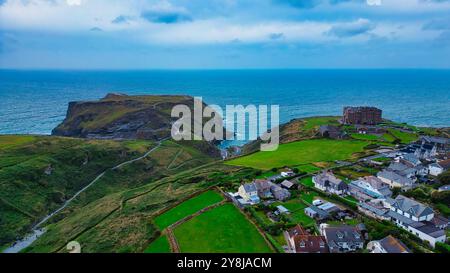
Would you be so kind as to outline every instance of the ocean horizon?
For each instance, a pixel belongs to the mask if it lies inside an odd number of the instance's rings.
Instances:
[[[343,106],[374,106],[384,110],[384,118],[417,126],[446,127],[450,126],[450,70],[428,69],[238,69],[199,70],[190,70],[0,70],[0,134],[37,134],[48,135],[65,117],[69,101],[97,100],[112,92],[124,93],[131,95],[174,95],[179,94],[202,97],[206,103],[222,106],[242,104],[271,105],[280,105],[280,122],[284,123],[292,119],[311,116],[341,115]]]

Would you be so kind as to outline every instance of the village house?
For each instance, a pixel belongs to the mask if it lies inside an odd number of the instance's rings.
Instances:
[[[368,243],[367,248],[370,252],[371,253],[391,253],[398,254],[407,253],[411,253],[411,252],[402,242],[391,235],[390,235],[378,241],[372,241]]]
[[[418,157],[415,154],[411,153],[406,153],[408,154],[404,154],[400,159],[400,162],[406,165],[411,168],[413,168],[421,164],[423,164],[422,163]]]
[[[364,248],[364,239],[362,235],[359,230],[355,227],[351,226],[330,226],[327,224],[321,224],[320,229],[321,235],[324,236],[328,244],[331,253],[338,253],[353,252]]]
[[[271,188],[272,183],[266,180],[262,179],[256,179],[254,182],[254,183],[256,187],[258,196],[261,198],[268,198],[272,197]]]
[[[307,216],[318,221],[322,221],[330,218],[330,214],[327,212],[323,210],[318,207],[313,205],[314,206],[306,207],[304,211]]]
[[[385,206],[383,201],[379,199],[373,199],[371,200],[366,202],[362,201],[363,202],[358,203],[358,211],[370,217],[380,220],[384,220],[388,221],[391,219],[389,215],[390,208],[389,210],[389,208]]]
[[[238,193],[246,203],[255,204],[259,203],[260,202],[260,198],[259,198],[257,189],[255,183],[246,183],[248,184],[244,184],[239,187]]]
[[[389,185],[391,189],[394,188],[401,188],[404,190],[410,189],[414,187],[415,181],[405,176],[403,176],[394,171],[392,171],[387,169],[378,173],[377,176],[381,181]]]
[[[285,207],[280,205],[281,206],[277,206],[277,214],[290,214],[290,211],[286,208]]]
[[[334,174],[330,172],[323,172],[311,178],[315,187],[323,191],[339,195],[344,195],[347,193],[348,189],[348,185],[340,179],[334,176]]]
[[[359,200],[365,200],[375,198],[373,199],[386,198],[392,196],[392,192],[390,189],[389,185],[385,183],[380,179],[376,177],[372,176],[367,176],[369,177],[364,177],[350,183],[349,186],[349,193],[354,197]]]
[[[290,198],[291,196],[290,192],[287,190],[283,188],[278,185],[274,184],[272,184],[271,187],[271,191],[273,195],[276,199],[280,201],[284,201]]]
[[[433,247],[435,247],[436,242],[446,242],[446,236],[445,231],[436,226],[431,222],[435,216],[433,209],[414,200],[401,195],[400,195],[394,200],[393,200],[390,208],[389,215],[394,223],[398,226],[414,234],[424,241],[426,241]]]
[[[417,145],[415,152],[414,150],[414,155],[418,158],[424,160],[432,161],[437,155],[437,147],[438,146],[426,143],[425,144],[419,145]]]
[[[329,249],[324,236],[318,236],[309,234],[305,229],[298,225],[297,226],[287,231],[284,231],[284,236],[287,242],[289,251],[291,253],[329,253]]]
[[[320,126],[319,131],[320,135],[325,138],[338,139],[343,139],[346,137],[346,133],[345,132],[341,130],[341,128],[337,126],[327,125],[322,125],[324,126]]]
[[[401,176],[403,176],[415,181],[416,179],[416,175],[418,175],[419,171],[420,170],[416,168],[419,166],[421,166],[422,165],[415,166],[417,167],[412,167],[404,164],[400,162],[392,162],[386,169],[386,170],[395,172]]]
[[[295,184],[290,181],[286,180],[285,180],[280,184],[281,186],[282,187],[288,190],[292,189],[295,185]]]
[[[430,144],[437,147],[436,148],[437,153],[446,154],[450,152],[450,139],[448,138],[439,137],[427,136],[421,136],[420,139],[421,145]]]
[[[440,161],[436,163],[430,164],[428,168],[429,170],[429,174],[433,176],[438,176],[443,173],[449,169],[450,169],[450,159],[447,160],[441,161]]]

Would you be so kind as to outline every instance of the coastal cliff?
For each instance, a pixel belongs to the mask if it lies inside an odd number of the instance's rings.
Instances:
[[[98,101],[76,102],[70,102],[68,108],[66,119],[52,131],[52,135],[96,139],[137,139],[156,140],[169,137],[171,129],[171,110],[173,106],[180,104],[185,104],[193,108],[193,98],[188,96],[130,96],[122,94],[108,94],[106,97]]]

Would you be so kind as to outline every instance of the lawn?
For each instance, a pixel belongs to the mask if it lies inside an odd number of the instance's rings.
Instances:
[[[227,162],[227,164],[237,166],[242,166],[265,170],[277,167],[302,165],[317,162],[325,162],[339,160],[345,160],[351,158],[354,153],[363,152],[367,143],[366,141],[352,140],[354,141],[344,140],[315,139],[313,140],[300,141],[281,145],[277,151],[271,152],[259,152],[232,160]]]
[[[338,121],[339,117],[314,117],[310,118],[307,118],[303,120],[306,122],[303,128],[301,128],[305,131],[309,131],[317,128],[323,125],[338,125],[339,123]]]
[[[28,136],[8,135],[1,135],[0,138],[0,149],[4,149],[11,148],[29,143],[33,142],[37,138],[35,136],[27,135]]]
[[[306,165],[296,166],[295,168],[299,169],[300,172],[313,173],[318,171],[322,169],[320,168],[310,164],[308,164]]]
[[[418,135],[411,133],[409,133],[394,129],[389,129],[389,131],[392,135],[398,139],[400,139],[401,143],[406,144],[416,141],[418,139]]]
[[[272,251],[254,225],[246,219],[244,215],[232,204],[226,204],[204,213],[176,228],[174,232],[180,247],[182,253],[270,253]]]
[[[170,246],[167,237],[164,235],[163,235],[151,243],[148,247],[144,252],[145,253],[171,253]]]
[[[316,196],[318,196],[317,193],[310,191],[312,192],[302,192],[301,195],[301,199],[310,204],[314,201]]]
[[[155,218],[155,224],[162,230],[169,226],[186,217],[194,213],[199,211],[204,208],[219,202],[223,200],[223,197],[218,193],[214,191],[208,191],[184,202],[172,209]]]
[[[304,213],[304,210],[307,206],[298,199],[293,199],[286,202],[280,204],[276,203],[276,205],[281,205],[288,209],[291,212],[288,216],[294,224],[299,224],[305,227],[312,225],[315,223],[313,219],[308,216]]]
[[[358,134],[354,133],[356,134],[351,134],[351,137],[355,139],[361,140],[372,141],[376,141],[380,139],[380,137],[376,135],[366,134]]]
[[[307,177],[302,179],[301,178],[300,183],[306,186],[313,187],[314,187],[314,184],[312,180],[312,177]]]

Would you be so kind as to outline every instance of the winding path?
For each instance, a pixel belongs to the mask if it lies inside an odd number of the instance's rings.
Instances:
[[[101,173],[91,182],[83,188],[78,191],[59,208],[46,216],[38,223],[32,228],[31,234],[20,240],[16,242],[10,247],[4,250],[3,253],[17,253],[29,246],[42,235],[45,233],[45,230],[40,227],[54,216],[65,209],[82,193],[88,189],[92,186],[105,175],[107,171],[120,169],[122,167],[143,159],[147,157],[152,153],[159,148],[166,139],[161,139],[163,140],[158,141],[156,146],[151,149],[142,156],[122,163],[116,166],[106,170]]]

